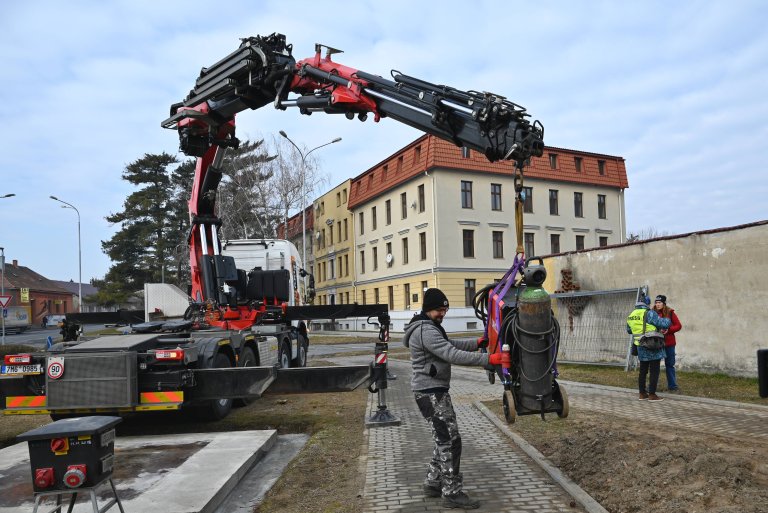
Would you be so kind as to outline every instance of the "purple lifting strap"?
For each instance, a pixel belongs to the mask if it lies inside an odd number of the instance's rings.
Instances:
[[[489,299],[497,295],[503,298],[514,283],[517,275],[522,269],[524,267],[525,259],[516,255],[511,268],[506,272],[504,276],[492,291]],[[500,306],[498,301],[494,302],[495,326],[497,332],[499,331],[501,319],[500,318]],[[484,331],[484,337],[488,338],[488,324],[486,324]]]

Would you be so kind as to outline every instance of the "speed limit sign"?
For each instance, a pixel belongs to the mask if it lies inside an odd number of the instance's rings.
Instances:
[[[47,376],[51,379],[58,379],[62,377],[64,373],[64,357],[49,357],[47,364]]]

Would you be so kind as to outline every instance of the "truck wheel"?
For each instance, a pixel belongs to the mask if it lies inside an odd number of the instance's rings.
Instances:
[[[297,357],[293,361],[293,367],[307,367],[307,362],[308,340],[300,333],[296,336],[298,337],[297,350]]]
[[[233,399],[219,399],[213,400],[205,401],[195,407],[194,412],[195,417],[199,420],[206,421],[214,421],[223,419],[229,414],[232,408]],[[222,353],[218,353],[215,357],[211,368],[227,368],[232,366],[228,357]]]
[[[278,352],[278,363],[280,364],[280,368],[290,368],[291,364],[291,349],[290,344],[288,340],[283,340],[280,344]]]
[[[256,355],[251,347],[245,347],[241,352],[238,362],[238,367],[252,367],[257,365]],[[253,398],[243,398],[239,399],[235,399],[233,403],[234,407],[242,407],[253,403],[257,399]]]

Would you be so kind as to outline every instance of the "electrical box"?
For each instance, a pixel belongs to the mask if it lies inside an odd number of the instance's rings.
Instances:
[[[112,475],[114,457],[115,425],[122,421],[121,417],[103,416],[84,417],[63,419],[16,436],[18,441],[27,441],[29,450],[34,492],[50,492],[59,490],[72,491],[82,488],[94,487]]]

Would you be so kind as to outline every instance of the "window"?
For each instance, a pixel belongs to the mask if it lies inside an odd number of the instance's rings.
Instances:
[[[411,300],[410,295],[410,284],[405,284],[404,287],[404,299],[405,309],[410,309]]]
[[[558,198],[558,190],[549,190],[549,203],[550,215],[559,215]]]
[[[409,258],[408,239],[407,237],[402,239],[402,261],[403,265],[404,265],[408,264]]]
[[[360,212],[359,215],[359,231],[360,235],[363,235],[364,233],[364,212]]]
[[[501,184],[491,184],[491,204],[492,210],[497,211],[501,211],[502,207]]]
[[[525,256],[529,258],[535,256],[534,237],[534,233],[524,233],[524,246]]]
[[[576,250],[582,250],[584,249],[585,237],[584,235],[576,235]]]
[[[553,254],[560,253],[560,235],[558,234],[550,234],[550,238],[551,252]]]
[[[331,225],[328,230],[329,234],[329,245],[333,245],[334,241],[334,233],[333,226]]]
[[[361,250],[360,253],[360,270],[361,274],[365,273],[365,255],[364,250]]]
[[[344,260],[345,276],[349,276],[349,272],[348,255],[344,255]]]
[[[335,259],[334,261],[333,259],[329,261],[330,275],[330,279],[334,279],[335,277]]]
[[[606,196],[604,195],[598,195],[598,217],[601,219],[606,219]]]
[[[406,219],[407,217],[407,200],[406,193],[404,192],[400,194],[401,204],[401,219]]]
[[[523,198],[524,206],[523,204],[524,213],[533,213],[533,192],[532,187],[523,187]]]
[[[322,248],[325,248],[326,242],[326,230],[324,229],[323,228],[321,238]]]
[[[473,208],[472,201],[472,181],[461,181],[461,202],[462,208],[470,209]]]
[[[464,279],[465,297],[465,306],[473,306],[473,302],[476,291],[476,279]]]
[[[348,240],[348,220],[346,219],[345,218],[343,222],[344,226],[344,240]]]
[[[422,295],[429,287],[428,288],[428,283],[427,281],[423,281],[422,280],[421,285]],[[423,299],[423,296],[422,297]]]
[[[386,181],[388,174],[388,165],[384,165],[382,169],[382,182]]]
[[[374,174],[372,172],[372,174],[368,176],[368,190],[371,190],[373,187],[374,178]]]
[[[373,271],[376,271],[378,268],[378,249],[379,248],[376,247],[372,248],[372,253]]]
[[[474,230],[463,230],[463,256],[466,258],[474,258]]]
[[[583,194],[580,192],[574,192],[574,213],[575,217],[579,218],[583,218]]]
[[[606,236],[603,236],[599,237],[599,245],[600,247],[604,247],[608,245],[608,237]]]
[[[493,258],[503,258],[503,231],[492,231],[492,244]]]
[[[374,288],[374,304],[379,304],[379,288]]]
[[[387,242],[386,245],[386,256],[384,257],[391,255],[392,253],[392,244],[391,242]],[[387,265],[391,267],[391,263],[390,263]]]
[[[549,154],[549,158],[550,168],[553,169],[557,169],[557,154],[553,154],[551,153]]]
[[[397,160],[396,169],[396,173],[400,173],[402,171],[403,163],[403,156],[399,156]]]
[[[574,159],[575,169],[577,173],[581,173],[582,171],[582,158],[580,157],[574,157]]]
[[[419,235],[420,256],[420,260],[426,260],[427,256],[427,249],[426,232],[420,232]]]
[[[323,262],[323,267],[322,265],[323,271],[323,280],[326,281],[328,280],[327,266],[327,262]]]
[[[388,306],[390,311],[395,309],[394,308],[394,287],[392,286],[388,286]]]
[[[374,205],[371,210],[371,216],[372,230],[376,230],[377,226],[377,221],[376,208]]]
[[[342,257],[340,256],[337,258],[338,262],[338,276],[341,277],[343,276],[343,272]]]
[[[391,200],[386,200],[385,205],[385,215],[386,225],[390,225],[391,223]]]
[[[462,158],[470,158],[471,154],[470,153],[470,149],[467,147],[463,147],[462,146],[461,151]]]
[[[605,161],[603,160],[598,160],[598,171],[600,175],[605,175]]]
[[[366,303],[366,292],[365,290],[361,290],[362,302],[363,305],[367,304]]]
[[[337,237],[339,242],[343,241],[342,240],[342,232],[341,221],[338,221],[337,224]]]
[[[342,192],[342,201],[343,203],[347,203],[347,190],[345,187]]]
[[[421,147],[420,145],[415,147],[414,156],[414,163],[418,163],[420,161],[421,153]]]
[[[336,196],[337,206],[340,206],[341,204],[341,193],[339,192],[337,192]]]
[[[425,188],[423,184],[422,184],[418,186],[418,203],[419,213],[421,213],[425,212]]]

